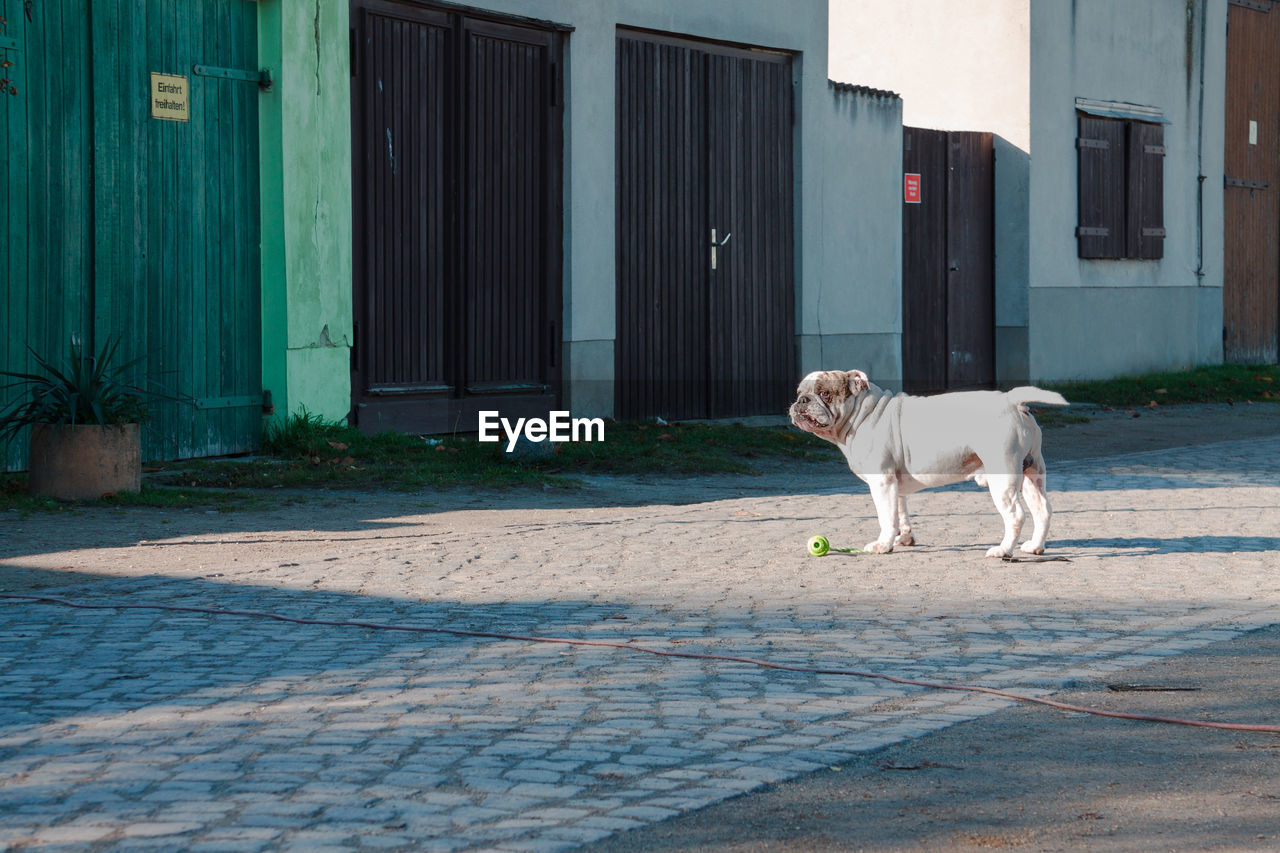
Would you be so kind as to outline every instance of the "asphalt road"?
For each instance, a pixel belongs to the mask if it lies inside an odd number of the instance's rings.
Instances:
[[[589,849],[602,853],[673,851],[897,851],[1005,848],[1051,851],[1251,851],[1280,849],[1280,736],[1121,721],[1021,705],[896,746],[859,756],[857,760],[666,822],[625,833]],[[1280,723],[1280,630],[1271,628],[1053,695],[1056,700],[1114,710],[1224,721]],[[1114,691],[1108,685],[1145,689]]]

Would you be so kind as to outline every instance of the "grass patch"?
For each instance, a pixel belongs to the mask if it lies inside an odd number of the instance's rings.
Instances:
[[[301,455],[273,455],[241,460],[196,460],[182,463],[179,471],[154,476],[157,482],[169,485],[231,489],[384,488],[407,490],[424,487],[443,487],[467,485],[497,487],[536,485],[570,488],[575,485],[566,478],[529,466],[509,463],[493,454],[488,446],[466,439],[447,440],[432,446],[419,437],[388,433],[375,437],[366,450],[353,443],[337,442],[348,446],[321,453]]]
[[[1034,416],[1039,426],[1044,429],[1052,429],[1061,428],[1073,424],[1091,423],[1091,419],[1086,415],[1059,408],[1047,409],[1036,408],[1034,412]]]
[[[521,458],[505,452],[503,443],[480,443],[470,436],[435,438],[390,432],[369,436],[359,430],[304,413],[267,432],[261,455],[239,459],[202,459],[170,463],[148,474],[143,491],[75,505],[28,495],[23,475],[12,476],[0,493],[0,509],[28,512],[67,509],[78,505],[176,507],[198,506],[229,510],[254,508],[274,501],[270,489],[384,489],[403,490],[461,487],[494,488],[531,487],[572,489],[581,485],[575,477],[590,474],[666,474],[689,475],[753,471],[752,462],[772,457],[801,457],[825,444],[798,430],[779,428],[749,428],[737,425],[608,423],[604,442],[553,445],[552,452],[537,458]]]
[[[1098,381],[1058,383],[1044,386],[1061,393],[1071,402],[1121,407],[1189,403],[1231,403],[1247,401],[1280,401],[1280,365],[1212,365],[1179,372],[1152,373],[1140,376]]]
[[[607,425],[605,442],[559,444],[557,454],[538,463],[581,473],[622,474],[659,473],[689,475],[716,473],[749,473],[755,470],[754,463],[766,460],[803,458],[816,451],[834,451],[828,443],[792,427],[748,427],[737,424],[680,423],[667,425],[621,422]]]
[[[143,484],[141,491],[134,493],[121,493],[90,501],[65,502],[46,497],[32,495],[27,492],[25,475],[8,475],[0,491],[0,511],[15,511],[23,515],[35,512],[67,510],[83,507],[149,507],[174,509],[193,508],[211,508],[223,511],[231,511],[260,508],[278,502],[269,500],[260,494],[234,491],[217,491],[204,488],[181,488]]]
[[[152,476],[154,481],[172,486],[238,489],[303,488],[388,488],[402,490],[467,486],[491,488],[519,487],[576,488],[575,476],[594,474],[673,474],[750,473],[754,463],[771,458],[800,458],[827,444],[792,428],[690,423],[665,425],[615,422],[606,425],[604,442],[580,442],[552,445],[548,454],[530,458],[506,453],[504,442],[480,443],[473,436],[427,437],[390,432],[370,436],[347,426],[303,413],[266,433],[262,457],[240,460],[198,460],[184,463],[174,472]]]
[[[303,413],[266,432],[261,455],[242,459],[196,460],[170,464],[170,470],[150,474],[141,493],[91,503],[98,505],[171,507],[202,506],[229,510],[253,508],[268,500],[263,489],[412,489],[463,487],[500,488],[519,487],[576,488],[578,476],[596,474],[696,476],[702,474],[754,472],[760,462],[816,456],[830,458],[837,452],[824,441],[790,427],[748,427],[738,424],[609,422],[604,441],[555,444],[549,454],[533,458],[506,454],[504,442],[480,443],[471,436],[434,438],[391,432],[370,436],[348,426]],[[1072,402],[1121,407],[1160,404],[1280,400],[1280,366],[1229,365],[1103,381],[1050,384]],[[0,509],[30,511],[63,508],[69,505],[26,495],[24,477],[11,477],[0,493]],[[1037,411],[1037,419],[1046,430],[1090,420],[1078,412],[1049,409]]]

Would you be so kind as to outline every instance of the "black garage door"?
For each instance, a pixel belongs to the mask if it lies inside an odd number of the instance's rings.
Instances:
[[[616,410],[619,417],[720,417],[782,412],[788,406],[795,384],[793,196],[793,91],[791,57],[784,53],[717,45],[631,31],[619,31],[617,69],[617,287]]]
[[[562,109],[559,31],[386,0],[355,0],[352,8],[353,42],[354,312],[356,335],[351,372],[355,420],[362,429],[432,432],[475,429],[478,409],[497,409],[505,416],[543,416],[557,405],[560,381]]]

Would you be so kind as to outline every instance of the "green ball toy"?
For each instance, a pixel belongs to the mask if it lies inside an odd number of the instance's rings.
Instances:
[[[822,535],[815,535],[808,540],[808,550],[809,554],[816,557],[820,557],[826,555],[830,550],[830,544],[827,538]]]

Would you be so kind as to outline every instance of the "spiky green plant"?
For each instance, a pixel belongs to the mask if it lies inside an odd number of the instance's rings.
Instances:
[[[118,365],[113,362],[120,343],[118,339],[107,341],[97,355],[86,356],[78,343],[73,343],[69,359],[62,365],[58,365],[29,349],[40,373],[0,371],[0,375],[16,379],[2,390],[21,389],[26,393],[0,413],[0,441],[10,441],[22,428],[39,423],[76,425],[81,424],[111,425],[140,422],[147,416],[149,400],[183,398],[157,389],[140,387],[129,381],[127,374],[146,355]]]

